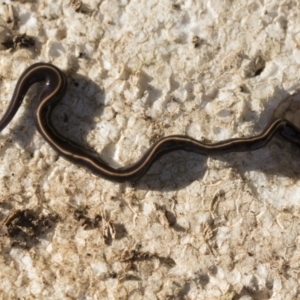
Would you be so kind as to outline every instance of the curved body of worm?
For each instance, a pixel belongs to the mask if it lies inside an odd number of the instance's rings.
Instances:
[[[65,74],[58,68],[51,64],[45,63],[38,63],[32,65],[26,69],[19,79],[8,107],[0,121],[0,132],[9,124],[19,108],[28,90],[32,84],[42,81],[46,83],[39,97],[35,112],[35,121],[38,131],[51,146],[55,150],[61,155],[72,162],[87,168],[92,172],[107,179],[120,182],[137,180],[144,175],[153,163],[163,155],[172,151],[181,150],[198,153],[206,156],[217,155],[231,152],[250,151],[258,149],[266,145],[276,133],[279,133],[285,138],[294,143],[300,145],[300,130],[292,123],[284,119],[277,119],[270,123],[262,133],[256,136],[247,138],[238,138],[230,139],[215,143],[205,143],[184,135],[174,135],[165,137],[160,139],[149,148],[138,161],[131,165],[120,168],[114,168],[96,155],[88,151],[78,144],[60,134],[55,128],[50,117],[54,108],[65,94],[67,87],[67,79]]]

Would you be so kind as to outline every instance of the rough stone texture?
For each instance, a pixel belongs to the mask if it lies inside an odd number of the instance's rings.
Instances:
[[[300,219],[300,171],[299,149],[277,137],[266,148],[253,152],[222,155],[210,158],[180,151],[166,156],[154,165],[146,176],[136,183],[117,184],[94,176],[88,171],[70,163],[57,155],[36,131],[32,113],[41,84],[30,89],[24,104],[11,123],[0,135],[0,216],[1,224],[0,289],[1,299],[241,299],[299,299]],[[92,147],[114,166],[126,165],[137,160],[151,144],[160,137],[172,134],[186,134],[199,139],[218,141],[233,137],[252,136],[261,132],[274,116],[286,117],[300,127],[299,112],[300,17],[298,1],[212,0],[208,1],[126,0],[82,1],[38,1],[8,1],[0,7],[0,43],[10,42],[14,49],[0,48],[0,86],[1,90],[0,113],[5,111],[18,78],[25,68],[36,61],[51,62],[66,72],[69,80],[69,91],[52,116],[57,127],[63,134],[84,145]],[[23,33],[34,39],[35,47],[23,38],[13,38]],[[22,48],[22,43],[29,43],[29,48]]]

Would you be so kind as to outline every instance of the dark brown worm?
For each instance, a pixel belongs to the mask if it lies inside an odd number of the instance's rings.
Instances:
[[[292,123],[284,119],[277,119],[270,123],[262,133],[256,136],[248,138],[238,138],[230,139],[215,143],[205,143],[187,136],[179,135],[168,136],[160,139],[150,147],[138,161],[131,165],[120,168],[114,168],[100,158],[83,148],[83,147],[61,135],[55,128],[50,117],[53,110],[65,94],[67,87],[67,79],[64,73],[58,68],[53,65],[45,63],[38,63],[30,66],[21,76],[18,81],[10,103],[4,115],[0,121],[0,132],[10,123],[20,106],[27,92],[31,85],[44,80],[45,84],[40,96],[35,112],[35,120],[37,128],[40,133],[49,144],[61,155],[72,162],[87,168],[93,173],[107,179],[120,182],[136,180],[143,176],[154,162],[163,155],[172,151],[181,150],[198,153],[202,155],[209,156],[218,155],[231,152],[252,151],[260,148],[266,145],[276,133],[280,133],[286,139],[300,145],[300,130]]]

